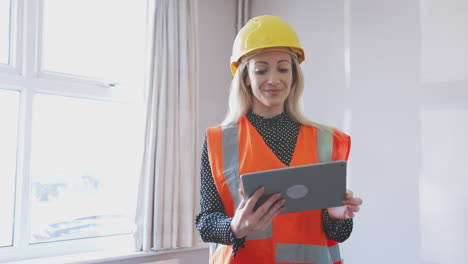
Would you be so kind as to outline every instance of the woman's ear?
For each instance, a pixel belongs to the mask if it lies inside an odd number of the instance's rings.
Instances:
[[[248,66],[249,65],[245,65],[245,68],[243,69],[242,76],[244,86],[246,87],[249,92],[251,85],[251,81],[249,77]]]
[[[247,74],[244,80],[244,83],[246,87],[252,86],[251,85],[250,79],[248,75],[248,74]]]

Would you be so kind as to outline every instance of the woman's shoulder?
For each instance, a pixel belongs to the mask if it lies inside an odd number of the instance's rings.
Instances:
[[[335,137],[344,138],[349,138],[350,136],[344,132],[338,129],[334,128],[333,131],[333,133]]]
[[[350,137],[349,135],[335,127],[310,121],[306,122],[308,123],[302,123],[301,126],[303,126],[308,129],[312,129],[317,131],[317,133],[323,134],[335,137],[336,138],[345,139]]]
[[[234,121],[227,121],[225,120],[217,125],[211,127],[207,127],[206,130],[206,131],[213,130],[225,129],[237,127],[240,124],[238,123],[245,122],[247,119],[245,115],[243,116],[241,116],[238,120]]]
[[[231,127],[233,127],[237,124],[233,123],[235,124],[230,123],[226,124],[222,123],[214,126],[208,127],[205,129],[206,134],[207,133],[211,131],[220,130],[221,130]]]
[[[211,137],[218,137],[222,136],[223,132],[226,133],[227,131],[225,130],[230,130],[236,128],[236,123],[228,123],[226,124],[222,123],[215,126],[209,127],[206,128],[205,132],[205,136],[210,138]]]

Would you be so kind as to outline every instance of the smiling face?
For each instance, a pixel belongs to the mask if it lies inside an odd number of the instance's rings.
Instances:
[[[251,58],[248,63],[248,74],[245,82],[246,86],[250,86],[253,94],[253,110],[254,112],[265,117],[271,117],[283,112],[284,108],[284,103],[290,92],[293,80],[291,55],[289,53],[280,51],[269,51],[267,52],[263,52]]]

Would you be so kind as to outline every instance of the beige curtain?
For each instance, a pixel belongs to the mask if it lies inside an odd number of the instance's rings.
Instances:
[[[145,148],[139,191],[136,219],[135,245],[137,250],[143,251],[193,246],[198,239],[195,235],[194,222],[198,200],[198,152],[198,85],[196,64],[197,58],[196,20],[197,20],[196,0],[150,0],[148,5],[150,16],[149,67],[146,96],[147,100],[147,113]]]

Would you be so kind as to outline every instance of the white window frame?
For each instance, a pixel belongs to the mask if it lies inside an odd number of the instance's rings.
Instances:
[[[29,244],[29,228],[28,219],[30,219],[31,177],[29,169],[31,159],[30,155],[33,95],[37,93],[109,101],[116,101],[134,103],[143,103],[144,97],[143,89],[135,96],[130,96],[123,91],[125,87],[113,86],[105,81],[95,79],[43,71],[40,67],[43,55],[41,33],[42,11],[44,4],[44,0],[11,0],[10,65],[0,65],[0,90],[11,90],[20,92],[20,106],[19,115],[17,161],[13,246],[7,247],[0,247],[0,262],[6,262],[26,259],[104,250],[121,251],[127,251],[133,248],[133,236],[129,234],[51,242],[35,244]]]
[[[17,10],[21,10],[22,8],[17,6],[22,4],[21,2],[14,0],[10,0],[10,28],[9,51],[10,49],[9,59],[10,65],[0,64],[0,77],[4,77],[7,75],[20,75],[21,73],[19,69],[21,67],[22,55],[21,48],[18,43],[22,43],[22,22],[19,18],[23,15],[18,14]],[[17,34],[14,33],[17,32]]]

